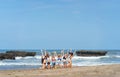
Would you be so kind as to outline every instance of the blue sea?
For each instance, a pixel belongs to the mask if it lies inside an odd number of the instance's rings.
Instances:
[[[41,50],[23,50],[27,52],[27,51],[31,52],[35,52],[37,53],[36,55],[32,57],[33,56],[20,57],[16,57],[16,59],[14,60],[10,60],[6,59],[4,60],[0,60],[0,70],[7,70],[22,69],[34,69],[41,68],[41,57],[42,53],[41,55]],[[116,64],[120,64],[120,50],[105,50],[108,52],[105,56],[93,57],[85,57],[77,56],[74,54],[74,56],[72,60],[73,64],[73,66],[92,66],[105,65]],[[45,50],[50,53],[55,52],[59,53],[62,51],[60,50]],[[9,50],[0,50],[0,53],[4,53]],[[67,50],[63,51],[66,53],[69,51]],[[72,50],[72,52],[75,53],[75,50]]]

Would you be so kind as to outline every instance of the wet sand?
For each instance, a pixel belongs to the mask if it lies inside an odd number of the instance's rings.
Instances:
[[[39,69],[23,70],[0,70],[0,77],[120,77],[120,64],[116,64],[114,65],[109,65],[93,66],[88,66],[82,67],[84,66],[79,67],[67,68],[51,69],[44,69],[46,70]]]

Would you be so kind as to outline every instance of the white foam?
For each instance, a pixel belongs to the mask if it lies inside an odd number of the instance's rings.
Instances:
[[[1,66],[4,65],[2,66],[6,65],[10,65],[8,66],[13,65],[41,65],[41,63],[0,63]]]
[[[89,59],[87,60],[92,59],[94,60],[95,59],[108,58],[111,56],[103,56],[93,57],[95,56],[91,57],[85,57],[79,56],[75,56],[74,55],[73,60],[80,59],[87,59],[85,60]],[[32,58],[39,59],[40,61],[41,57],[42,56],[37,55],[36,56],[32,56],[22,57],[15,57],[16,60],[21,59],[34,59]],[[119,57],[120,57],[120,56],[116,56]],[[57,58],[56,56],[55,58]]]
[[[22,57],[15,57],[16,60],[24,58]]]
[[[30,59],[38,57],[36,56],[28,56],[26,57],[15,57],[16,60],[23,59]]]
[[[87,62],[80,62],[78,63],[73,63],[73,66],[94,66],[103,65],[107,65],[116,64],[120,64],[120,63],[103,63],[95,62],[97,63]]]
[[[34,57],[34,58],[39,59],[41,59],[42,56],[37,55],[35,56]]]
[[[117,58],[120,58],[119,54],[118,56],[114,56]]]
[[[114,63],[115,65],[115,62],[112,62],[110,63],[111,62],[105,63],[100,60],[99,62],[99,59],[106,58],[115,58],[113,57],[117,58],[115,57],[120,58],[120,56],[118,55],[113,56],[115,55],[107,55],[105,56],[92,57],[88,57],[74,56],[73,59],[73,65],[76,66],[89,66],[104,65],[113,64]],[[16,61],[14,60],[6,60],[0,61],[0,65],[2,66],[3,65],[41,65],[41,61],[39,60],[41,60],[41,56],[39,55],[35,55],[37,56],[33,56],[21,57],[16,57],[16,59],[15,57]],[[118,63],[120,63],[119,61]]]
[[[84,57],[78,56],[74,56],[73,59],[100,59],[106,57],[108,56],[104,56],[94,57]]]
[[[120,56],[118,55],[110,55],[109,58],[120,58]]]
[[[23,58],[26,59],[30,59],[35,57],[29,56]]]

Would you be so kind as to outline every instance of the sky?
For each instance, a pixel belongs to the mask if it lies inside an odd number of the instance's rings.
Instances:
[[[68,48],[77,49],[120,49],[120,0],[0,0],[0,49],[70,49]]]

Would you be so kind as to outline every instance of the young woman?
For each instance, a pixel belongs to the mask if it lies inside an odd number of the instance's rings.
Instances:
[[[73,52],[69,53],[68,62],[67,67],[70,68],[72,67],[72,61],[73,53],[71,53]]]
[[[55,67],[56,65],[56,60],[54,56],[52,56],[52,68],[57,68]]]
[[[61,63],[62,59],[61,60],[61,55],[60,54],[56,57],[59,57],[57,59],[57,63],[58,67],[62,67]]]
[[[47,56],[47,69],[50,69],[51,67],[50,62],[51,62],[49,54],[45,55]]]
[[[42,69],[45,69],[46,67],[46,61],[47,57],[46,56],[42,56],[41,63],[42,61]]]
[[[66,68],[67,68],[67,57],[68,57],[66,53],[63,57],[63,67]]]

